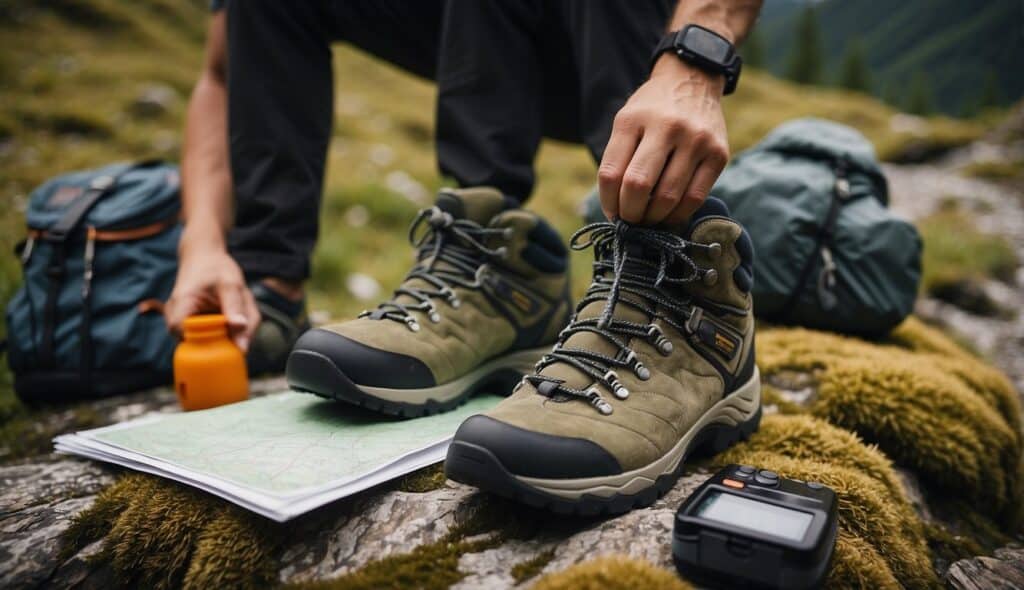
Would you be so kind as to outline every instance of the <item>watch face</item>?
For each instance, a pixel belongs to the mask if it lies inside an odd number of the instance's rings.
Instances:
[[[731,49],[730,44],[724,39],[714,34],[700,28],[692,27],[688,29],[683,41],[684,46],[691,51],[712,61],[724,65],[727,59]]]

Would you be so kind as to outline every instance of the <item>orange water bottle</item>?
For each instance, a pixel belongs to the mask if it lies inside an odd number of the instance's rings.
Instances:
[[[173,360],[175,388],[182,408],[187,411],[210,408],[247,399],[249,394],[248,379],[245,358],[240,349],[229,339],[226,319],[221,315],[198,315],[187,318],[184,322],[184,339],[176,348]]]

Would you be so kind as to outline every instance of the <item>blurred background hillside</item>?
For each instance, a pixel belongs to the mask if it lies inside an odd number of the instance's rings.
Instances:
[[[1024,94],[1021,4],[1018,0],[910,0],[896,4],[849,0],[809,3],[792,0],[768,0],[758,33],[742,49],[749,63],[738,92],[725,100],[733,152],[750,146],[781,121],[810,114],[846,123],[863,131],[889,162],[922,162],[982,137],[1004,118],[1005,108]],[[21,277],[11,250],[24,235],[22,212],[30,189],[52,175],[80,168],[148,157],[178,159],[183,113],[200,64],[207,17],[207,0],[0,0],[0,304],[6,304]],[[404,242],[406,225],[443,182],[436,170],[432,147],[433,87],[341,45],[334,54],[337,84],[335,127],[322,213],[322,229],[310,290],[312,308],[332,317],[351,315],[387,294],[408,268],[411,253]],[[595,165],[580,147],[545,141],[537,163],[540,182],[530,206],[547,216],[566,236],[579,225],[578,203],[594,183]],[[1000,158],[982,172],[1019,182],[1021,160]],[[589,266],[582,255],[574,261],[577,294],[588,279]],[[958,242],[949,246],[950,255],[975,263]],[[0,446],[10,445],[25,432],[8,430]],[[10,399],[9,377],[2,376],[0,399]],[[968,231],[958,216],[941,221],[963,232]],[[12,402],[0,404],[0,418],[17,412]]]
[[[871,94],[898,108],[921,114],[939,112],[956,116],[973,116],[988,108],[1009,106],[1024,95],[1024,4],[1018,0],[908,0],[885,3],[860,0],[766,0],[759,25],[747,44],[746,60],[779,76],[805,83],[833,85]]]

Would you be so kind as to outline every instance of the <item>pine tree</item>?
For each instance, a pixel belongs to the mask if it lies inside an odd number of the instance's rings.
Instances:
[[[808,5],[804,10],[797,25],[795,36],[795,45],[790,56],[788,72],[788,77],[794,81],[806,84],[817,84],[821,82],[822,74],[822,44],[816,12],[813,6]]]
[[[872,83],[862,42],[858,39],[853,39],[847,46],[843,59],[840,71],[839,85],[844,88],[870,94],[872,90]]]
[[[932,110],[931,91],[929,81],[924,73],[918,71],[914,75],[911,81],[906,106],[906,111],[913,114],[920,115],[925,115],[930,114]]]
[[[761,69],[765,64],[765,60],[763,40],[761,35],[755,27],[750,33],[744,41],[740,49],[740,54],[743,60],[744,66]]]

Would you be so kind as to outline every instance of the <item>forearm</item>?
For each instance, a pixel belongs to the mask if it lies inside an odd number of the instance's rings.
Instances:
[[[227,93],[223,82],[210,74],[204,73],[197,84],[190,101],[187,116],[182,164],[182,189],[185,224],[185,237],[190,245],[202,245],[223,248],[226,233],[232,222],[232,188],[228,152],[227,129]]]

